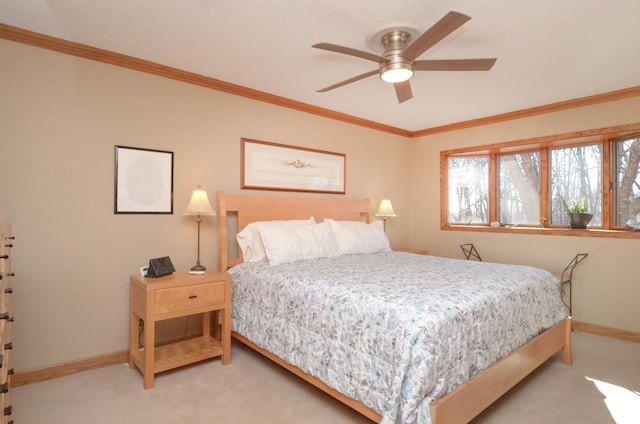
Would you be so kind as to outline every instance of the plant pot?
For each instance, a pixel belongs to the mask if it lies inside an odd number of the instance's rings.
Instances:
[[[586,229],[592,219],[593,215],[588,213],[568,213],[570,228],[575,229]]]

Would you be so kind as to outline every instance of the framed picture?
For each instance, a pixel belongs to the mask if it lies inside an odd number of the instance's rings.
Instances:
[[[173,214],[173,152],[120,146],[115,145],[115,176],[114,199],[114,214]]]
[[[241,138],[241,189],[255,189],[345,194],[345,177],[346,155],[327,151],[290,146],[281,144]]]

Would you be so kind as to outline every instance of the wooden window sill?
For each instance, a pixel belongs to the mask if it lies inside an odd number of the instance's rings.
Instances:
[[[592,229],[571,229],[564,227],[515,226],[507,226],[493,227],[486,225],[458,225],[446,224],[440,229],[455,231],[471,231],[497,233],[528,234],[562,236],[595,237],[632,239],[640,239],[640,231],[626,230],[608,230],[596,228]]]

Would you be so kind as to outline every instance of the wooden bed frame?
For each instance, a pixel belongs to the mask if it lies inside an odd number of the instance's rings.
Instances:
[[[520,348],[474,377],[444,397],[430,403],[430,410],[433,424],[456,424],[468,422],[557,352],[562,351],[562,361],[568,365],[572,365],[571,340],[571,322],[569,317],[559,324],[547,330]],[[370,203],[368,199],[358,200],[326,198],[280,197],[240,195],[226,195],[220,191],[217,195],[218,219],[218,252],[220,269],[226,269],[243,261],[240,251],[234,259],[229,257],[230,240],[235,242],[235,234],[230,238],[230,224],[229,217],[237,217],[237,232],[253,221],[304,219],[314,216],[319,222],[326,218],[341,220],[363,220],[371,223]],[[241,334],[232,331],[233,337],[372,420],[379,423],[383,416],[362,403],[335,390],[317,378],[286,362],[277,356],[253,343]]]

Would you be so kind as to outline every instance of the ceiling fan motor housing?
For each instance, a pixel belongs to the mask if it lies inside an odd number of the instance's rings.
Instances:
[[[389,71],[399,72],[403,71],[405,74],[404,80],[411,78],[414,72],[413,61],[406,59],[400,55],[411,42],[411,36],[407,31],[394,30],[383,35],[381,39],[381,43],[384,49],[383,55],[388,61],[381,64],[380,69],[380,75],[382,79],[388,82],[395,82],[397,81],[385,79],[385,77]]]
[[[380,42],[384,49],[383,56],[387,57],[391,55],[398,55],[408,46],[411,41],[411,36],[408,32],[399,30],[395,30],[382,35]]]

